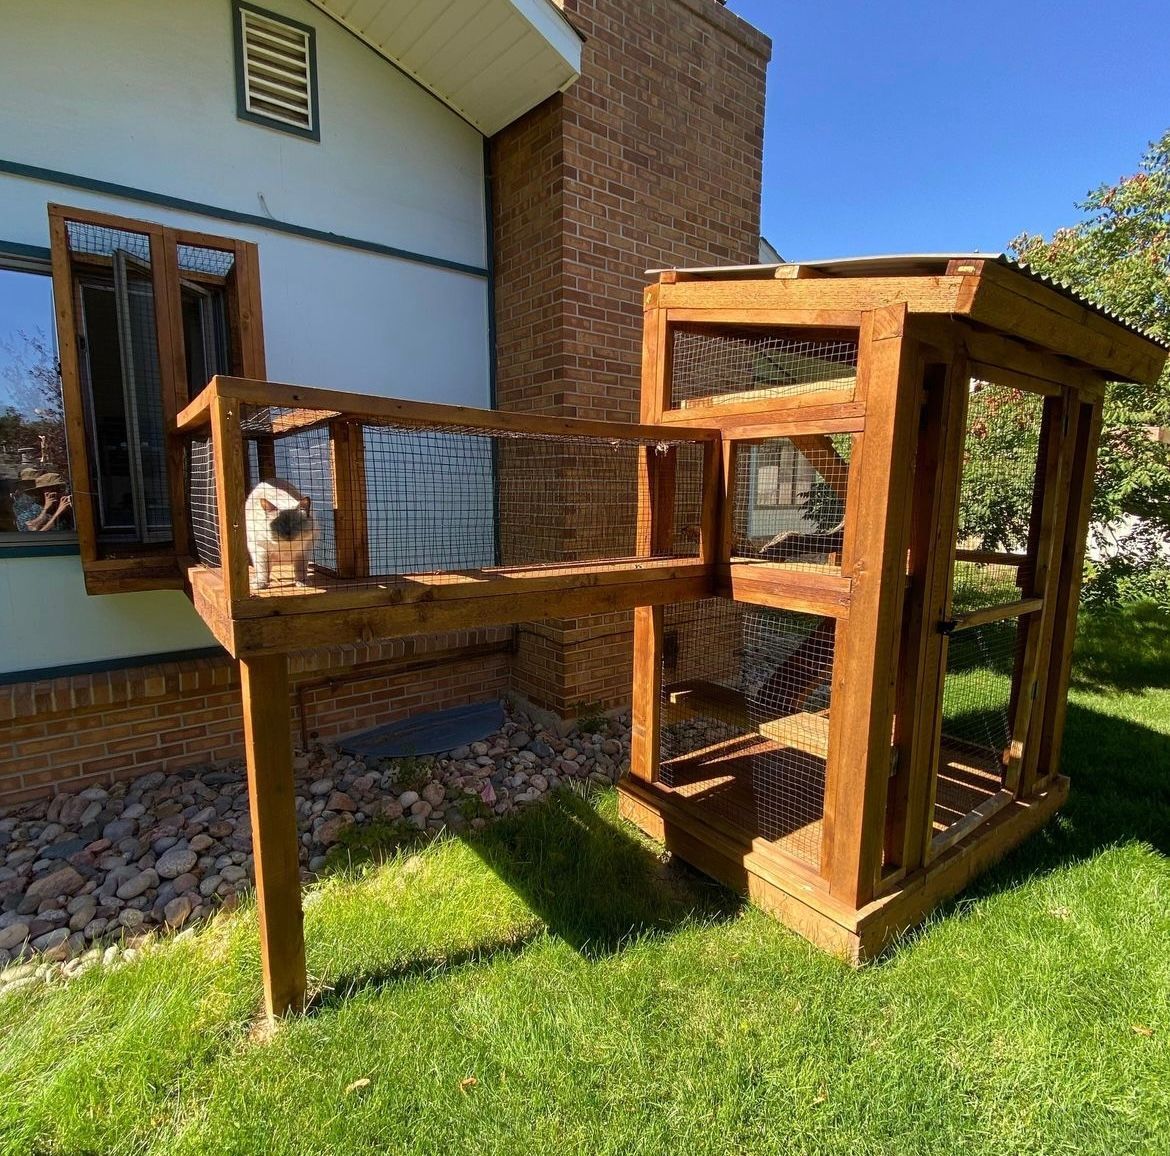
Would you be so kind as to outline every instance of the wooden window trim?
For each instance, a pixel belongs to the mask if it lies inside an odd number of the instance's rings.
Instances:
[[[52,204],[48,206],[54,305],[57,328],[66,437],[77,539],[87,593],[96,594],[183,588],[186,562],[190,554],[185,503],[185,484],[182,449],[172,438],[167,449],[167,470],[173,533],[173,542],[163,545],[138,545],[112,551],[104,548],[97,537],[89,442],[80,361],[74,287],[78,273],[94,263],[74,257],[69,251],[67,221],[143,234],[149,239],[162,410],[166,431],[173,431],[177,415],[190,401],[182,318],[179,246],[193,246],[233,253],[233,267],[226,280],[233,371],[245,377],[265,379],[266,373],[257,245],[253,243],[111,214]]]

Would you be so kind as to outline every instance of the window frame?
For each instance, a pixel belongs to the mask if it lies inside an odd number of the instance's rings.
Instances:
[[[66,438],[76,536],[87,591],[92,594],[185,588],[185,569],[191,560],[186,513],[183,445],[171,435],[177,415],[190,401],[182,310],[182,282],[185,275],[180,267],[179,246],[190,246],[232,253],[233,267],[225,280],[233,373],[245,378],[266,378],[257,245],[250,242],[59,204],[49,204],[50,256]],[[98,540],[90,429],[81,364],[81,327],[76,292],[78,281],[86,275],[87,262],[75,259],[69,247],[68,221],[145,235],[149,243],[163,421],[167,439],[165,458],[171,514],[171,541],[115,544]]]
[[[236,89],[236,111],[237,119],[319,143],[321,138],[316,45],[316,30],[311,26],[281,14],[241,0],[232,0],[233,45]],[[311,127],[307,128],[252,110],[248,106],[248,94],[243,29],[245,11],[278,24],[282,24],[306,34]]]

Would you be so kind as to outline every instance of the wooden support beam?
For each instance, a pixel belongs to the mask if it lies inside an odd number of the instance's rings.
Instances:
[[[1093,483],[1102,418],[1102,403],[1096,400],[1087,401],[1078,398],[1079,413],[1068,478],[1069,506],[1059,552],[1059,578],[1053,606],[1054,622],[1046,680],[1048,690],[1042,708],[1038,713],[1041,720],[1039,734],[1035,740],[1036,766],[1028,771],[1041,781],[1058,774],[1067,706],[1067,697],[1081,586],[1085,545],[1090,518]]]
[[[244,728],[265,1006],[269,1020],[303,1009],[307,988],[295,796],[290,725],[291,719],[287,658],[284,654],[240,660]]]
[[[854,531],[846,535],[845,560],[852,571],[852,599],[849,618],[839,624],[834,666],[821,864],[833,896],[857,908],[873,899],[881,865],[894,707],[894,688],[904,596],[908,527],[917,434],[921,384],[916,347],[905,339],[906,307],[904,302],[874,310],[864,327],[859,356],[859,389],[868,404],[862,455],[850,471],[849,519]],[[820,281],[778,284],[819,285]]]
[[[207,385],[214,395],[253,405],[328,411],[368,425],[388,425],[402,427],[464,430],[470,427],[487,437],[494,433],[521,437],[527,435],[594,438],[622,441],[641,439],[657,443],[662,441],[702,443],[720,437],[718,429],[712,426],[665,431],[660,424],[639,424],[484,409],[400,399],[296,385],[220,376]],[[209,404],[199,396],[177,417],[177,429],[186,430]]]
[[[240,429],[238,404],[229,398],[215,396],[212,403],[212,422],[216,471],[216,493],[220,538],[220,555],[227,593],[231,602],[247,598],[249,590],[249,568],[244,513],[246,494],[246,476],[243,453],[243,439]]]
[[[366,578],[369,574],[369,543],[367,519],[367,485],[363,427],[358,423],[341,420],[329,422],[334,504],[334,528],[337,562],[337,576],[343,578]]]
[[[922,865],[931,834],[939,738],[946,640],[938,628],[949,604],[952,576],[950,557],[955,540],[966,411],[969,391],[966,363],[960,350],[950,350],[949,363],[929,363],[924,372],[925,398],[914,483],[913,516],[909,549],[909,595],[906,608],[906,637],[899,669],[894,741],[900,756],[887,803],[884,859],[887,870],[913,870]]]

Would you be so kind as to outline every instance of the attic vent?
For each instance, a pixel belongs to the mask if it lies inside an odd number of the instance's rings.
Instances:
[[[235,5],[238,115],[242,118],[319,140],[317,110],[315,41],[313,28],[238,1]]]

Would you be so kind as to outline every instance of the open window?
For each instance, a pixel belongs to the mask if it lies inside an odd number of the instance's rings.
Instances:
[[[183,507],[183,466],[169,435],[176,415],[217,373],[262,378],[265,374],[256,246],[249,243],[103,214],[52,205],[49,209],[62,390],[77,533],[87,590],[93,594],[183,586],[183,561],[189,553],[185,518],[172,515]]]

